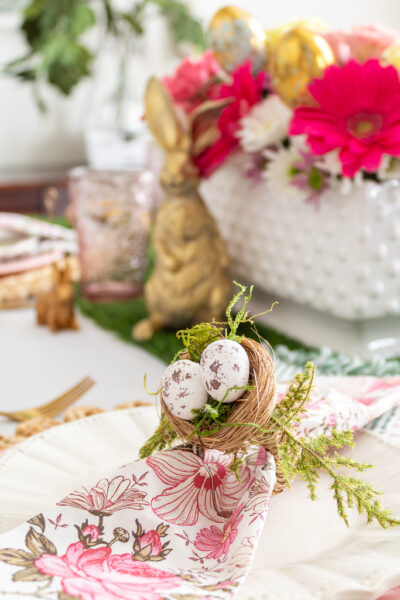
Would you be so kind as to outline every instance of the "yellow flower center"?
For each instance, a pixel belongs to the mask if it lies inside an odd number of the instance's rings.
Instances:
[[[364,137],[367,135],[371,134],[374,128],[373,124],[369,121],[360,121],[356,126],[355,130],[359,138],[360,137]]]
[[[352,134],[359,139],[365,139],[370,137],[376,134],[381,130],[383,123],[381,115],[377,113],[368,114],[364,113],[360,113],[353,116],[348,120],[347,127]]]

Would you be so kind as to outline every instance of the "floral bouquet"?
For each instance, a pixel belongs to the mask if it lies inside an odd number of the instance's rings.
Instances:
[[[399,283],[399,273],[389,259],[400,250],[398,217],[400,201],[397,178],[400,173],[400,120],[399,33],[376,26],[358,26],[349,30],[330,31],[320,22],[305,22],[286,25],[274,31],[267,31],[247,14],[230,6],[216,12],[210,26],[210,48],[199,60],[186,59],[171,76],[163,80],[182,115],[189,115],[204,102],[225,99],[231,100],[213,124],[214,143],[194,159],[203,179],[203,195],[221,230],[238,275],[247,277],[277,295],[294,299],[343,318],[360,319],[400,314],[400,306],[393,288]],[[285,252],[276,251],[282,243]],[[335,237],[340,232],[340,245]]]
[[[227,72],[210,49],[197,62],[187,58],[172,77],[165,77],[164,81],[175,103],[185,113],[189,114],[205,100],[231,99],[230,104],[221,112],[217,124],[219,134],[214,144],[195,160],[203,177],[207,177],[224,164],[234,151],[241,150],[248,159],[248,177],[264,179],[272,192],[291,197],[299,197],[318,206],[327,188],[338,187],[345,192],[351,189],[351,185],[363,179],[372,179],[379,182],[400,174],[400,84],[399,73],[391,61],[397,59],[400,34],[375,26],[360,26],[347,31],[313,31],[294,27],[279,38],[271,52],[275,54],[258,69],[250,58]],[[323,43],[325,66],[316,78],[309,78],[306,94],[293,85],[290,94],[282,84],[278,53],[286,51],[284,44],[294,43],[299,34],[305,36],[306,31],[308,37],[298,38],[298,46],[302,52],[314,51],[312,43]],[[291,70],[298,70],[298,78],[304,71],[293,56]]]

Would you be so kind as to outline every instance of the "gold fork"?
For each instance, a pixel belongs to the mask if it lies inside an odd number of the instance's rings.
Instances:
[[[40,416],[52,417],[62,412],[75,402],[91,388],[95,383],[95,381],[89,377],[85,377],[76,385],[51,401],[37,407],[30,409],[12,412],[4,412],[0,411],[0,415],[14,421],[20,422]]]

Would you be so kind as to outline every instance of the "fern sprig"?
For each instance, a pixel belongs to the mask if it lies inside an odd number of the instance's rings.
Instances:
[[[352,431],[340,431],[334,430],[330,437],[323,434],[313,438],[298,437],[294,425],[300,418],[301,413],[307,402],[312,387],[313,371],[312,365],[308,364],[304,373],[297,376],[294,382],[289,388],[285,397],[277,406],[272,416],[272,420],[283,433],[283,437],[278,447],[278,457],[279,467],[289,487],[293,480],[300,479],[306,483],[312,500],[316,500],[317,496],[316,491],[321,471],[325,471],[332,479],[331,487],[336,503],[339,516],[349,525],[347,508],[357,507],[358,512],[366,514],[368,524],[375,520],[384,528],[391,526],[400,525],[400,520],[394,518],[390,511],[383,508],[379,501],[380,494],[369,483],[355,477],[343,474],[344,469],[355,470],[361,473],[373,466],[361,463],[351,458],[342,456],[337,452],[331,453],[332,448],[338,449],[347,446],[354,447]]]
[[[235,281],[234,280],[233,284],[239,288],[237,294],[233,297],[226,310],[227,322],[227,327],[225,330],[225,338],[240,342],[242,341],[243,336],[239,336],[237,332],[240,326],[247,324],[254,325],[254,319],[258,317],[263,316],[271,312],[278,302],[274,302],[270,308],[258,314],[250,314],[247,308],[252,298],[254,287],[252,284],[249,288],[248,294],[245,295],[248,288]],[[243,303],[241,308],[233,318],[232,312],[243,296]]]
[[[315,374],[315,368],[312,362],[306,364],[304,373],[300,373],[296,375],[293,381],[289,386],[284,397],[280,401],[277,405],[273,414],[273,419],[280,422],[285,427],[289,426],[293,429],[295,425],[301,421],[302,413],[305,408],[310,396],[313,386]]]

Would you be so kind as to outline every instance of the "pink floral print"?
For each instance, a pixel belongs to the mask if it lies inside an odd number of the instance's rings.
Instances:
[[[251,513],[251,517],[253,517],[253,521],[260,517],[262,520],[265,516],[267,507],[268,507],[272,491],[268,480],[264,477],[260,475],[255,481],[249,491],[249,499],[246,504],[244,510]]]
[[[162,600],[162,592],[179,586],[179,578],[172,574],[159,569],[156,569],[145,563],[132,560],[131,554],[113,555],[110,547],[85,550],[84,546],[80,541],[70,545],[64,555],[60,557],[52,554],[44,554],[35,561],[36,568],[42,573],[52,576],[60,577],[63,591],[67,594],[86,600]]]
[[[99,538],[100,535],[98,527],[94,525],[86,525],[82,530],[82,534],[85,536],[90,536],[90,538],[92,542],[96,542]]]
[[[400,388],[400,377],[391,377],[393,378],[371,380],[373,381],[366,391],[356,399],[357,401],[367,406],[375,404],[379,398],[384,393],[388,390]]]
[[[89,511],[93,514],[107,516],[112,514],[117,511],[129,508],[136,510],[141,510],[149,504],[145,499],[146,493],[136,488],[131,480],[118,475],[110,481],[107,479],[102,479],[93,487],[89,491],[84,487],[82,491],[76,491],[71,494],[59,502],[59,506],[68,506]]]
[[[162,550],[162,542],[160,536],[156,530],[151,530],[146,533],[140,536],[138,540],[141,551],[142,550],[150,545],[150,556],[159,556]]]
[[[237,508],[228,522],[222,528],[212,525],[211,528],[203,528],[197,535],[194,544],[198,550],[208,552],[206,559],[218,559],[227,554],[231,545],[235,540],[238,534],[238,530],[237,527],[243,518],[243,515],[239,516],[243,509],[244,504],[240,504]]]
[[[160,518],[169,523],[180,525],[191,526],[197,523],[200,513],[211,521],[220,523],[228,520],[232,515],[241,497],[249,487],[251,478],[250,470],[247,465],[243,465],[240,472],[240,482],[229,469],[233,459],[232,457],[213,450],[205,450],[203,459],[189,451],[183,450],[173,450],[159,453],[147,459],[147,463],[154,471],[159,479],[169,486],[159,495],[153,498],[151,505],[154,513]]]

